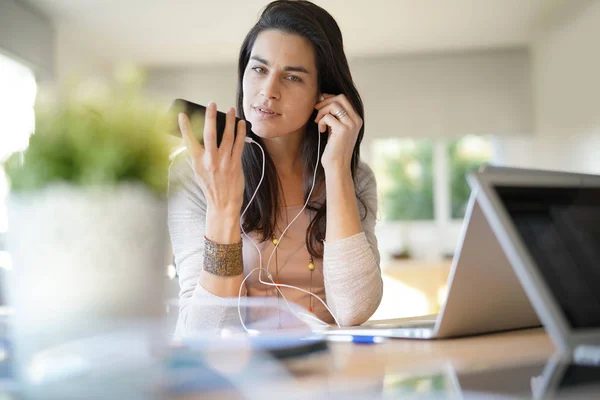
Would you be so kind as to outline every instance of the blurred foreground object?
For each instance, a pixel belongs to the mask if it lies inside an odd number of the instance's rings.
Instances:
[[[16,154],[7,161],[6,170],[12,185],[8,200],[8,223],[7,249],[12,258],[13,270],[4,284],[8,304],[15,309],[10,335],[15,349],[16,369],[19,378],[30,388],[46,378],[36,371],[37,360],[50,350],[71,341],[95,336],[128,324],[154,323],[163,316],[164,263],[167,239],[166,194],[169,150],[165,130],[165,114],[140,96],[141,76],[132,69],[117,74],[118,84],[89,81],[71,86],[64,94],[49,97],[39,96],[36,106],[36,128],[24,157]]]

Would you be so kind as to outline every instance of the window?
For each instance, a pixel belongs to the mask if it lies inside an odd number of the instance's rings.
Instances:
[[[381,206],[383,219],[391,221],[424,220],[432,220],[434,216],[433,181],[433,161],[434,147],[432,142],[428,140],[420,140],[389,138],[374,141],[374,172],[376,176],[381,197]]]
[[[471,190],[466,179],[466,174],[471,171],[478,168],[482,165],[491,161],[493,152],[492,143],[488,137],[470,135],[459,139],[453,140],[448,144],[448,153],[450,188],[451,210],[451,218],[456,219],[463,219]]]
[[[387,221],[400,221],[460,219],[464,217],[466,207],[470,194],[470,188],[466,179],[466,173],[492,160],[494,148],[491,138],[486,136],[469,135],[457,139],[417,140],[402,138],[375,139],[373,147],[374,171],[378,184],[383,219]],[[441,210],[443,215],[435,215]]]
[[[7,57],[0,54],[0,253],[3,247],[2,236],[8,230],[8,224],[5,204],[8,193],[8,181],[1,164],[13,153],[25,150],[28,144],[30,134],[33,132],[35,121],[33,108],[36,95],[37,87],[34,75],[31,70],[19,63]],[[2,254],[0,254],[0,263],[2,262]]]

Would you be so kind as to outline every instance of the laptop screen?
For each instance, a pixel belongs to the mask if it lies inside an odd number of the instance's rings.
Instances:
[[[600,328],[600,188],[495,186],[495,189],[523,242],[537,266],[540,273],[573,328]]]

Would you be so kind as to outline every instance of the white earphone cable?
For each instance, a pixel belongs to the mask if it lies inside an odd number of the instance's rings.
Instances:
[[[297,317],[297,313],[293,310],[288,301],[281,291],[280,287],[295,289],[314,297],[323,304],[323,305],[332,316],[338,328],[340,325],[336,317],[327,305],[320,297],[313,293],[294,286],[282,284],[277,284],[273,281],[272,276],[269,271],[269,266],[274,254],[286,232],[305,210],[315,187],[316,177],[320,155],[321,136],[318,132],[318,141],[317,158],[314,171],[312,186],[306,201],[303,207],[291,222],[286,227],[279,238],[277,243],[272,251],[268,261],[266,269],[262,267],[262,254],[256,243],[251,239],[243,229],[243,218],[249,207],[256,195],[264,179],[265,167],[265,153],[261,145],[250,138],[246,137],[246,142],[256,144],[261,151],[263,157],[262,168],[262,173],[257,187],[251,198],[240,217],[240,224],[243,235],[253,244],[257,251],[259,256],[259,267],[252,269],[241,283],[238,295],[238,314],[242,325],[245,331],[249,332],[243,320],[241,313],[241,296],[243,285],[250,275],[257,270],[259,270],[259,282],[265,285],[275,287],[286,303],[291,312]],[[262,271],[265,270],[270,283],[262,280]]]

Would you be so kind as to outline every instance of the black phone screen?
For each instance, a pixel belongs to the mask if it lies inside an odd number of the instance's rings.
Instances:
[[[203,143],[206,107],[183,99],[175,99],[172,103],[171,107],[169,111],[170,118],[173,122],[171,127],[168,133],[181,137],[182,134],[179,127],[178,119],[178,115],[181,111],[186,114],[190,120],[193,132],[202,145]],[[217,146],[220,146],[225,128],[226,124],[226,114],[217,110]],[[246,121],[246,133],[248,137],[251,130],[251,124]],[[241,119],[236,117],[235,133],[237,136],[237,124]]]

